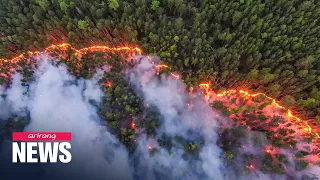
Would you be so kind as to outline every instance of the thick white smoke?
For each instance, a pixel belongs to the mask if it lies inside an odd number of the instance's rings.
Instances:
[[[137,153],[140,157],[138,165],[144,168],[138,168],[139,176],[145,179],[224,179],[226,176],[220,155],[221,150],[216,144],[217,139],[216,124],[213,118],[215,114],[209,106],[203,99],[194,100],[188,102],[185,84],[181,81],[173,78],[168,78],[164,76],[160,79],[155,76],[156,72],[150,68],[153,66],[146,57],[135,68],[129,71],[129,78],[131,83],[136,85],[143,95],[145,103],[153,104],[158,108],[163,118],[163,126],[157,131],[158,137],[163,133],[173,136],[181,136],[187,139],[193,140],[193,136],[187,133],[191,130],[204,137],[205,143],[200,152],[199,160],[190,161],[184,160],[182,156],[184,151],[183,148],[175,148],[171,150],[171,154],[166,150],[153,143],[154,147],[159,149],[159,152],[152,156],[149,155],[148,142],[144,137],[141,141]],[[191,112],[187,107],[188,103],[194,104]],[[139,172],[139,169],[145,171]]]
[[[128,77],[130,81],[142,95],[145,103],[153,105],[157,107],[162,117],[163,122],[161,127],[157,129],[157,137],[148,139],[144,136],[138,140],[138,148],[136,152],[134,160],[137,166],[134,172],[137,177],[144,179],[215,179],[241,179],[280,180],[288,179],[288,175],[294,178],[294,174],[283,175],[271,174],[264,174],[257,169],[247,176],[238,176],[231,170],[226,168],[221,154],[222,150],[217,145],[217,137],[218,125],[215,119],[216,115],[203,96],[196,98],[191,98],[186,89],[186,85],[180,80],[164,75],[159,78],[154,68],[154,64],[150,62],[149,57],[139,57],[139,64],[135,67],[127,71]],[[194,140],[200,136],[204,138],[204,144],[201,148],[198,158],[186,160],[183,156],[185,151],[182,146],[173,147],[168,153],[168,150],[159,146],[156,140],[164,133],[172,137],[179,136],[189,140]],[[296,179],[303,179],[302,175],[307,174],[319,174],[319,168],[310,168],[297,175]],[[149,147],[157,149],[157,153],[151,155]],[[190,131],[196,134],[190,133]]]
[[[104,71],[99,71],[91,80],[77,79],[69,73],[64,65],[57,67],[50,64],[47,56],[41,56],[40,65],[35,72],[35,82],[30,84],[28,94],[27,87],[21,85],[21,75],[16,73],[13,77],[13,82],[10,88],[6,90],[0,86],[0,119],[5,119],[12,115],[30,115],[31,121],[24,131],[67,131],[73,133],[72,148],[73,159],[71,164],[47,164],[43,165],[47,174],[46,178],[59,179],[59,177],[65,179],[117,179],[121,180],[134,179],[162,180],[179,179],[191,180],[198,179],[210,180],[235,179],[284,179],[285,176],[270,176],[259,172],[249,177],[234,177],[233,173],[226,170],[221,156],[222,151],[217,145],[217,125],[214,119],[216,115],[212,109],[202,97],[192,99],[185,90],[187,86],[180,80],[164,76],[160,77],[155,76],[156,72],[152,69],[153,65],[146,57],[135,67],[127,70],[127,74],[131,84],[135,85],[136,89],[144,97],[144,102],[155,106],[161,114],[163,123],[157,130],[157,137],[149,138],[145,135],[141,135],[137,140],[138,148],[130,158],[127,151],[114,136],[109,133],[105,126],[101,125],[97,110],[90,102],[100,103],[103,95],[98,81]],[[191,157],[186,158],[184,147],[176,143],[170,151],[159,146],[157,139],[164,133],[172,137],[179,136],[191,141],[196,140],[199,136],[203,142],[197,158]],[[319,168],[305,170],[306,173],[319,174]],[[152,149],[158,149],[155,154],[150,153]],[[12,156],[9,150],[7,156]],[[192,104],[192,109],[187,105]]]
[[[47,61],[48,57],[43,56],[39,67],[35,73],[35,82],[30,84],[30,89],[29,96],[21,94],[27,89],[21,85],[21,75],[18,74],[13,77],[13,83],[10,89],[6,90],[7,102],[2,102],[9,106],[12,114],[18,114],[30,112],[31,122],[25,129],[25,131],[56,132],[63,131],[68,132],[72,132],[72,162],[69,164],[60,164],[44,165],[45,169],[48,173],[48,177],[60,175],[61,177],[71,179],[75,176],[85,179],[106,179],[106,177],[113,179],[131,179],[132,172],[128,162],[128,153],[116,138],[108,132],[105,126],[100,125],[98,116],[96,110],[89,102],[89,100],[100,101],[103,94],[99,86],[98,81],[100,73],[91,80],[76,80],[74,76],[70,75],[65,66],[56,67],[52,65]]]
[[[156,106],[163,117],[163,126],[158,129],[158,134],[166,133],[172,136],[178,135],[190,140],[188,131],[192,130],[205,137],[205,143],[200,152],[198,160],[187,160],[183,158],[184,151],[183,147],[175,147],[169,152],[165,149],[159,147],[156,140],[143,137],[138,140],[138,149],[131,159],[134,169],[128,165],[129,158],[126,150],[120,145],[118,140],[107,131],[105,127],[100,125],[96,110],[89,102],[90,99],[100,103],[102,94],[97,83],[100,72],[91,80],[77,80],[69,74],[66,67],[62,66],[56,67],[49,64],[46,56],[35,73],[35,82],[30,85],[28,96],[22,94],[28,89],[20,84],[21,75],[17,74],[13,78],[13,84],[6,92],[8,104],[12,114],[21,114],[30,113],[31,121],[24,131],[70,131],[73,135],[72,148],[73,152],[73,163],[66,165],[57,165],[45,166],[49,174],[60,174],[65,178],[67,174],[76,174],[85,179],[92,177],[104,179],[131,179],[134,170],[134,177],[138,179],[222,179],[226,177],[220,156],[221,151],[216,144],[217,137],[216,130],[216,124],[211,118],[215,115],[209,106],[201,99],[192,101],[195,108],[190,112],[186,106],[187,102],[184,82],[177,80],[164,78],[159,81],[154,75],[155,71],[149,71],[149,75],[145,74],[145,68],[149,68],[153,65],[145,60],[132,70],[137,75],[129,77],[132,83],[139,84],[146,102]],[[158,147],[156,155],[150,155],[150,144],[153,148]]]

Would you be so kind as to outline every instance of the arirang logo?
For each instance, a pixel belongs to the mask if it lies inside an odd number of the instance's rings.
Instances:
[[[59,159],[59,161],[63,163],[67,163],[71,162],[72,156],[69,150],[71,149],[71,144],[67,141],[71,141],[71,133],[67,132],[14,132],[12,139],[13,139],[12,146],[12,163],[39,163],[37,162],[45,163],[57,163]]]

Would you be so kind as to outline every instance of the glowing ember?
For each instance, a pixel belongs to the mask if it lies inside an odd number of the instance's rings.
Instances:
[[[168,68],[168,66],[163,64],[159,65],[154,66],[157,68]]]
[[[207,83],[201,83],[200,82],[199,87],[207,90],[210,88],[210,85]]]
[[[194,88],[192,87],[189,88],[190,93],[193,93]]]
[[[105,86],[111,87],[112,86],[112,82],[111,81],[107,81],[105,84]]]
[[[174,78],[179,79],[180,77],[180,76],[173,73],[170,73]]]
[[[133,128],[134,129],[136,125],[133,121],[131,124],[131,128]]]
[[[254,169],[254,167],[251,163],[249,166],[245,166],[250,169]]]

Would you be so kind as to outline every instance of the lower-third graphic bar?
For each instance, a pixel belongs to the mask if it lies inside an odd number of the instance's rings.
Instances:
[[[72,137],[72,136],[71,132],[13,132],[12,136],[12,140],[15,141],[71,141]]]

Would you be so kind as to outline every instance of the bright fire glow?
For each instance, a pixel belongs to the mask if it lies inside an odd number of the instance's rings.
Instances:
[[[199,84],[200,89],[201,88],[205,88],[204,89],[208,90],[210,87],[208,83],[203,83]]]
[[[111,81],[107,81],[105,84],[106,86],[111,87],[112,86],[112,82]]]
[[[250,169],[254,169],[254,167],[251,163],[249,166],[245,166]]]
[[[270,97],[263,93],[259,93],[251,94],[249,92],[242,90],[234,90],[233,89],[229,90],[223,91],[217,94],[218,97],[223,97],[228,95],[229,93],[238,92],[244,96],[253,97],[260,95],[262,95],[266,97],[266,99],[268,99],[272,101],[272,105],[278,108],[282,109],[287,110],[287,117],[296,120],[297,122],[301,122],[302,121],[301,118],[298,117],[293,115],[291,110],[289,109],[287,109],[283,106],[276,102],[276,99]],[[307,121],[303,121],[304,123],[304,130],[309,133],[314,133],[316,137],[316,138],[320,138],[320,137],[319,133],[315,132],[313,132],[311,127],[310,126]],[[210,87],[208,83],[201,83],[199,86],[199,87],[204,89],[208,92],[210,91]]]
[[[156,65],[156,68],[168,68],[168,66],[164,64],[159,64],[161,65]]]
[[[136,125],[133,121],[131,124],[131,128],[133,128],[134,129]]]
[[[53,52],[56,50],[66,51],[66,50],[70,49],[74,51],[76,56],[79,57],[89,52],[112,52],[125,51],[131,53],[136,53],[141,54],[142,50],[137,47],[131,47],[127,46],[119,47],[97,46],[92,46],[83,48],[79,50],[66,43],[56,45],[52,45],[46,48],[45,48],[44,52],[49,53]],[[217,94],[217,97],[222,97],[227,95],[233,92],[239,92],[242,96],[254,97],[259,95],[263,95],[268,99],[272,101],[272,106],[282,109],[287,110],[287,117],[295,120],[300,123],[302,120],[298,117],[293,115],[291,111],[278,103],[277,103],[276,99],[270,97],[263,93],[259,93],[251,94],[244,90],[234,90],[232,89],[230,90],[223,91]],[[0,67],[4,68],[8,67],[3,63],[15,64],[19,62],[23,57],[24,59],[24,54],[21,54],[17,56],[9,60],[9,59],[0,58]],[[307,121],[303,121],[304,125],[303,130],[306,132],[315,134],[316,138],[320,138],[319,134],[313,131]],[[200,83],[199,86],[201,89],[205,89],[208,95],[210,91],[210,87],[209,83]],[[41,51],[29,51],[25,54],[32,56],[41,54]],[[169,66],[164,64],[159,65],[155,65],[156,68],[169,68]],[[170,75],[177,79],[180,79],[180,76],[171,72]],[[106,82],[105,85],[110,87],[112,84],[112,82]],[[10,70],[11,71],[15,69],[9,66]],[[2,75],[7,77],[6,73]],[[194,90],[190,88],[191,93]],[[209,96],[207,95],[207,99],[209,100]]]
[[[81,56],[86,53],[91,52],[98,52],[96,51],[105,52],[113,52],[120,51],[135,52],[139,54],[141,54],[142,50],[140,48],[136,47],[133,48],[131,47],[126,46],[122,47],[118,47],[98,46],[92,46],[80,49],[79,50],[71,46],[70,44],[66,43],[61,43],[63,44],[54,45],[48,46],[50,47],[45,48],[44,52],[48,53],[52,52],[56,49],[62,50],[66,50],[69,48],[77,53],[74,54],[77,56]],[[24,57],[24,54],[21,54],[17,56],[9,60],[9,59],[0,58],[0,62],[4,62],[17,63],[20,59]],[[28,51],[27,53],[29,56],[38,55],[42,53],[39,51]]]
[[[174,78],[179,79],[181,77],[179,75],[172,73],[170,73]]]

